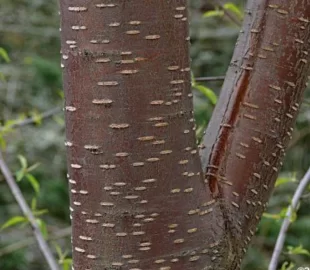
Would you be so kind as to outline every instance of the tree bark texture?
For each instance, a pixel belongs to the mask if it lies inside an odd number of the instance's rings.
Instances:
[[[73,270],[126,269],[135,270],[163,270],[238,269],[245,250],[256,227],[272,188],[296,115],[308,73],[309,29],[310,6],[307,1],[250,1],[249,8],[221,96],[205,137],[201,160],[196,146],[190,75],[188,19],[186,0],[127,0],[61,0],[61,15],[62,63],[64,78],[67,146],[72,220]]]

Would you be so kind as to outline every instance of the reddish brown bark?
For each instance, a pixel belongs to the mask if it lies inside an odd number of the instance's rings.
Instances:
[[[190,83],[188,23],[186,0],[156,1],[119,1],[62,0],[61,4],[62,30],[62,64],[64,68],[64,85],[66,101],[66,133],[67,139],[73,235],[73,262],[75,270],[130,269],[190,270],[209,269],[237,269],[243,256],[243,250],[249,242],[270,193],[278,168],[281,156],[297,111],[308,70],[308,49],[310,6],[301,0],[290,4],[285,1],[254,1],[244,23],[244,31],[241,35],[224,87],[205,139],[206,149],[202,153],[202,167],[195,139],[191,87]],[[206,185],[202,168],[206,168]]]
[[[304,89],[305,89],[309,70],[310,5],[308,1],[273,1],[263,0],[250,3],[248,11],[223,88],[218,103],[208,127],[204,140],[205,148],[201,153],[207,182],[214,197],[218,200],[223,200],[223,210],[228,221],[234,245],[241,252],[245,250],[255,230],[273,188],[289,139],[290,139]]]
[[[75,269],[112,269],[112,265],[124,269],[155,269],[173,267],[177,269],[200,269],[205,266],[206,248],[220,240],[222,231],[215,222],[209,222],[218,213],[212,212],[214,201],[209,200],[203,182],[195,138],[188,50],[188,21],[185,1],[146,1],[115,1],[111,4],[98,4],[91,1],[62,1],[62,53],[66,94],[66,112],[69,173],[72,204],[74,264]]]

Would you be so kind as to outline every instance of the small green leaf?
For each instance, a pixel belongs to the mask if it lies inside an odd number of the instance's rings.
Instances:
[[[220,17],[224,15],[224,11],[222,10],[210,10],[212,11],[208,11],[204,13],[203,17],[207,18],[212,17]]]
[[[207,97],[212,104],[212,105],[216,105],[217,101],[217,97],[213,91],[209,88],[202,85],[195,84],[194,87],[195,88],[198,90]]]
[[[33,215],[36,216],[40,216],[45,214],[49,212],[48,211],[47,209],[43,209],[41,210],[37,210],[33,211]]]
[[[25,175],[25,170],[21,169],[15,173],[17,182],[21,181]]]
[[[60,260],[61,258],[62,260],[62,251],[60,246],[56,243],[54,243],[54,246]]]
[[[295,265],[293,263],[285,262],[284,262],[281,267],[281,270],[292,270],[293,269]]]
[[[292,181],[291,180],[290,178],[283,177],[281,177],[277,179],[275,185],[275,187],[277,187],[281,185],[285,184]]]
[[[66,257],[68,253],[67,251],[63,252],[61,248],[57,243],[53,243],[54,246],[58,255],[58,260],[60,265],[62,265],[63,270],[70,270],[71,265],[72,263],[72,259],[70,258],[66,258]]]
[[[285,217],[286,219],[288,208],[286,207],[282,209],[279,214],[280,218],[284,219]],[[296,211],[292,211],[291,214],[290,218],[290,222],[294,222],[297,218],[297,214]]]
[[[38,195],[40,190],[40,185],[36,178],[32,175],[28,173],[25,175],[27,179],[32,186],[34,190]]]
[[[59,262],[61,265],[66,259],[66,257],[68,253],[68,251],[64,251],[64,253],[61,248],[57,243],[53,243],[57,253],[58,254]]]
[[[294,172],[291,177],[279,177],[276,182],[275,185],[275,187],[291,182],[296,182],[297,180],[296,173]]]
[[[288,248],[288,253],[291,254],[298,254],[303,255],[310,256],[310,252],[308,250],[304,249],[302,245],[296,247],[290,246],[286,247]]]
[[[37,168],[40,164],[41,163],[36,163],[27,168],[27,172],[30,172]]]
[[[64,91],[62,90],[57,90],[57,92],[56,93],[61,97],[59,98],[64,99]]]
[[[33,120],[37,125],[41,125],[42,121],[42,115],[36,111],[32,111],[31,114],[31,116]]]
[[[5,62],[9,63],[10,62],[10,58],[9,58],[8,54],[4,48],[0,47],[0,55],[4,60]]]
[[[62,262],[63,270],[70,270],[71,268],[72,263],[72,259],[68,258],[64,259]]]
[[[277,220],[281,219],[281,216],[278,214],[263,213],[263,217],[271,219]]]
[[[31,209],[32,211],[36,211],[37,205],[37,199],[36,198],[32,198],[31,205]]]
[[[36,219],[37,222],[39,226],[40,230],[42,233],[45,239],[49,238],[48,237],[48,233],[46,223],[41,219]]]
[[[224,4],[223,8],[232,12],[236,14],[239,18],[240,19],[244,18],[243,17],[243,15],[239,8],[234,4],[230,2],[225,4]]]
[[[296,221],[297,217],[297,212],[296,211],[292,211],[291,217],[290,218],[290,222],[292,222],[292,223]]]
[[[18,155],[18,158],[22,167],[22,169],[26,169],[28,165],[27,161],[25,157],[21,155]]]
[[[1,230],[2,230],[9,227],[16,225],[20,223],[24,223],[28,221],[24,216],[15,216],[11,218],[2,225]]]
[[[191,73],[191,78],[192,86],[195,86],[196,84],[195,76],[194,75],[192,71]]]

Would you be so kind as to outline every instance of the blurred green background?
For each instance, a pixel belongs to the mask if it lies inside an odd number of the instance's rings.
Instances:
[[[25,176],[18,183],[29,204],[39,210],[47,209],[48,212],[38,217],[42,219],[44,229],[51,240],[52,249],[61,253],[62,260],[65,256],[70,258],[70,230],[68,188],[66,177],[66,169],[64,139],[64,123],[62,110],[48,118],[40,120],[42,113],[63,106],[63,97],[59,50],[60,52],[58,2],[54,0],[48,1],[40,0],[0,0],[0,47],[6,51],[11,60],[9,63],[0,57],[0,144],[6,143],[5,157],[12,171],[21,175],[21,167],[25,166],[25,158],[28,162],[27,167],[40,162],[39,167],[29,171],[30,177]],[[250,270],[266,269],[275,243],[285,209],[289,203],[300,179],[310,164],[310,106],[310,91],[307,89],[292,141],[286,156],[276,189],[266,212],[270,214],[263,217],[243,265],[243,269]],[[213,5],[204,3],[209,1],[192,0],[190,4],[191,9],[192,69],[195,77],[225,75],[240,27],[226,16],[202,16],[207,12],[214,9]],[[0,175],[0,226],[10,219],[13,224],[0,231],[0,270],[38,270],[47,269],[41,255],[33,238],[31,228],[27,225],[13,221],[14,217],[22,215],[2,175]],[[297,218],[290,227],[281,260],[282,269],[296,269],[300,266],[310,264],[309,252],[310,248],[310,191],[309,187],[302,199]],[[212,99],[193,88],[196,119],[199,131],[206,126],[213,109]],[[12,129],[7,128],[15,121],[26,117],[35,117],[35,123]],[[200,83],[218,95],[223,81]],[[245,1],[231,1],[243,12]],[[289,263],[296,265],[290,268]]]

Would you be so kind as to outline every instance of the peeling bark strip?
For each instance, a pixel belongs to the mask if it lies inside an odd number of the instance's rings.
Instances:
[[[205,137],[206,148],[202,153],[202,168],[195,140],[189,61],[189,46],[187,8],[185,0],[130,1],[120,0],[74,0],[61,0],[62,30],[62,63],[64,78],[67,146],[73,234],[73,270],[127,269],[132,270],[163,270],[238,269],[246,248],[253,234],[271,191],[297,112],[309,69],[309,29],[310,7],[304,0],[292,1],[251,0],[244,24],[219,102]]]
[[[244,251],[254,233],[274,185],[288,142],[291,137],[295,121],[307,80],[307,76],[309,71],[310,5],[309,1],[254,0],[249,2],[247,14],[224,85],[222,92],[208,128],[204,139],[205,149],[201,152],[203,167],[205,171],[206,180],[215,200],[223,200],[222,208],[227,218],[234,245],[238,248],[237,253]]]
[[[205,189],[198,150],[195,141],[195,133],[190,76],[188,19],[186,0],[156,1],[77,1],[62,0],[61,5],[62,27],[62,65],[64,69],[64,85],[66,101],[66,129],[70,185],[73,234],[73,262],[75,270],[129,269],[133,270],[172,269],[196,270],[221,264],[229,251],[219,252],[228,240],[223,232],[224,224],[218,206]]]

